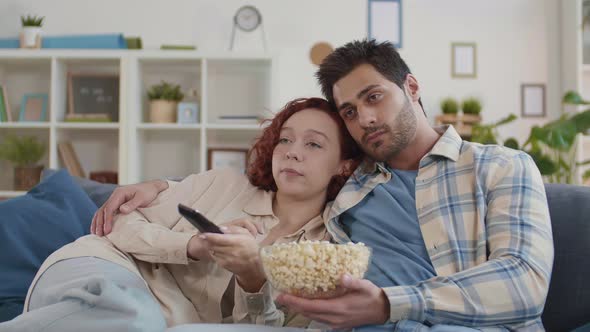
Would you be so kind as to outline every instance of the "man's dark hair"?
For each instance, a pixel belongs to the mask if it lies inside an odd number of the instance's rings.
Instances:
[[[411,73],[410,69],[394,47],[390,42],[378,42],[373,39],[369,40],[365,39],[350,42],[336,49],[324,59],[315,75],[319,82],[323,94],[328,101],[333,105],[335,105],[333,93],[333,87],[336,82],[348,74],[357,67],[362,64],[368,64],[373,66],[379,73],[402,89],[407,75]],[[421,100],[419,100],[420,105],[422,106]]]

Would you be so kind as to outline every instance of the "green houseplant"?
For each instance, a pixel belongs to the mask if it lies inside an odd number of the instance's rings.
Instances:
[[[444,99],[441,102],[440,106],[443,114],[457,114],[459,109],[459,105],[457,101],[453,98],[452,97],[448,97]]]
[[[550,182],[569,183],[575,183],[575,176],[577,167],[590,163],[590,161],[576,162],[576,156],[574,147],[578,144],[577,140],[578,134],[585,133],[590,127],[590,109],[572,114],[568,114],[564,110],[565,105],[586,105],[590,103],[582,98],[577,92],[569,91],[564,96],[562,100],[562,116],[558,119],[548,123],[541,127],[535,126],[531,129],[531,133],[526,141],[523,145],[523,149],[532,156],[542,174],[546,176]],[[585,177],[590,176],[590,172],[586,172]]]
[[[40,48],[40,44],[41,28],[43,24],[44,17],[40,17],[31,15],[21,16],[22,31],[21,38],[21,47],[26,48]]]
[[[462,103],[462,104],[461,108],[464,114],[476,115],[477,116],[479,115],[482,109],[482,107],[481,102],[476,98],[473,97],[465,99]]]
[[[159,84],[152,86],[148,92],[148,98],[150,101],[150,121],[156,123],[165,123],[176,122],[177,108],[177,104],[184,98],[184,94],[181,91],[180,85],[176,85],[165,81],[163,81]]]
[[[6,136],[4,140],[0,143],[0,158],[9,161],[15,165],[14,172],[14,190],[28,190],[38,183],[43,166],[37,164],[44,155],[46,150],[45,145],[38,141],[36,137],[32,136],[16,137],[18,136]]]
[[[497,128],[502,125],[504,125],[513,121],[518,117],[514,114],[510,114],[510,115],[492,124],[487,125],[479,124],[474,124],[472,130],[472,134],[471,141],[483,144],[498,144],[497,138],[498,136]],[[517,140],[511,139],[506,141],[508,141],[510,145],[509,147],[514,148],[514,142]],[[518,142],[515,147],[518,148]]]

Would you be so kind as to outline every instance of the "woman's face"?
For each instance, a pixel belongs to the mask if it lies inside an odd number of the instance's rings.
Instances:
[[[272,168],[274,180],[281,195],[291,195],[303,199],[320,195],[325,196],[332,176],[340,174],[344,168],[345,161],[341,160],[341,145],[338,125],[330,116],[323,111],[315,109],[305,109],[294,114],[284,123],[281,129],[279,141],[273,151]]]

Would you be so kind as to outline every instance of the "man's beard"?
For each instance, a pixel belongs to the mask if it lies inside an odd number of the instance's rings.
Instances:
[[[372,128],[366,131],[361,145],[366,154],[376,161],[381,162],[386,162],[392,160],[398,155],[400,151],[407,147],[414,138],[417,127],[417,120],[408,97],[407,96],[400,112],[393,121],[396,130],[392,130],[387,123],[378,128]],[[382,130],[386,130],[382,136],[383,140],[368,144],[365,141],[365,137],[370,134]]]

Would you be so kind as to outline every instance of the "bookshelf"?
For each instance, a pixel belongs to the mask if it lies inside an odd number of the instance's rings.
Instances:
[[[277,92],[273,82],[276,78],[276,57],[267,54],[207,53],[194,51],[122,50],[0,50],[0,84],[6,86],[13,118],[17,120],[22,96],[27,93],[45,93],[49,95],[48,118],[42,122],[0,122],[0,141],[6,134],[33,135],[47,143],[48,151],[41,163],[48,168],[64,168],[58,153],[58,143],[65,141],[71,142],[85,172],[109,170],[118,172],[120,185],[156,178],[186,175],[207,170],[207,148],[218,147],[247,148],[260,132],[260,124],[218,119],[224,115],[262,115],[269,118],[278,106],[275,99]],[[117,74],[119,78],[119,121],[106,123],[66,122],[67,104],[67,76],[69,72]],[[147,91],[150,86],[163,80],[181,85],[184,92],[195,88],[199,95],[199,122],[195,124],[150,123]],[[0,172],[0,197],[14,197],[23,193],[12,191],[12,165],[0,160],[0,168],[7,171]]]

